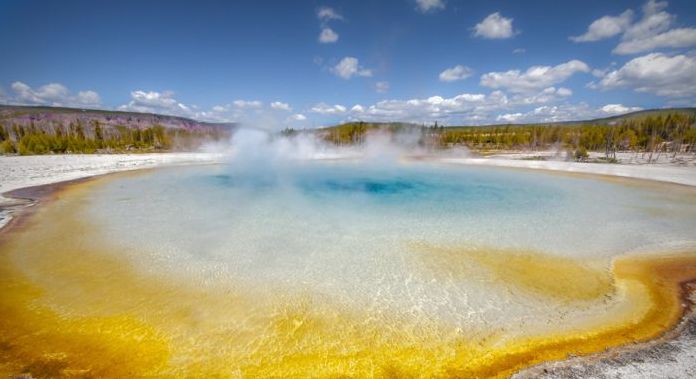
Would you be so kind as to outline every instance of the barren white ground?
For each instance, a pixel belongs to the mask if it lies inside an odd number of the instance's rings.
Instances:
[[[442,162],[471,165],[478,165],[546,170],[588,174],[605,175],[675,183],[685,185],[696,186],[696,167],[664,165],[640,165],[618,164],[590,163],[559,161],[522,160],[486,157],[488,158],[441,158]]]
[[[27,187],[54,183],[71,180],[113,172],[154,167],[168,165],[206,163],[213,163],[219,161],[223,156],[219,154],[201,153],[174,153],[156,154],[84,155],[52,155],[30,156],[10,156],[0,157],[0,193]]]

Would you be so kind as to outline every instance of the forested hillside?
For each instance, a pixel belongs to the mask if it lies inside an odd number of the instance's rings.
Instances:
[[[435,148],[461,145],[479,151],[514,150],[543,150],[552,148],[568,150],[581,159],[589,151],[605,151],[608,158],[619,151],[656,152],[675,152],[696,153],[696,108],[683,108],[669,110],[645,111],[604,119],[566,123],[444,127],[436,124],[429,126],[417,126],[410,124],[379,124],[359,122],[348,123],[320,130],[316,132],[325,140],[338,145],[362,143],[368,134],[377,130],[385,131],[389,133],[420,133],[419,144]]]
[[[43,107],[0,106],[0,154],[19,154],[23,155],[77,153],[111,153],[165,151],[183,151],[196,149],[204,142],[228,138],[236,125],[226,124],[206,123],[179,117],[139,113]]]

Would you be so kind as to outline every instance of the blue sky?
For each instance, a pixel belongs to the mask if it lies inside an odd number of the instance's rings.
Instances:
[[[12,104],[44,104],[165,113],[212,121],[238,121],[270,127],[314,127],[349,120],[435,122],[451,125],[566,120],[605,116],[637,109],[696,105],[696,1],[485,1],[427,0],[357,1],[239,1],[232,2],[120,1],[36,1],[0,0],[0,33],[3,37],[0,65],[0,102]]]

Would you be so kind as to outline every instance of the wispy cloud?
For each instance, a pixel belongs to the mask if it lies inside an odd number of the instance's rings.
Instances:
[[[71,93],[66,86],[59,83],[51,83],[34,88],[20,81],[12,82],[11,88],[13,93],[2,97],[5,102],[13,104],[28,105],[43,105],[58,106],[81,107],[92,107],[96,108],[101,107],[101,98],[97,92],[90,90],[80,91],[76,94]]]
[[[459,65],[454,66],[454,67],[446,69],[439,74],[439,80],[445,82],[450,82],[457,81],[465,79],[469,77],[473,74],[473,70],[467,66]]]
[[[445,4],[444,0],[416,0],[416,9],[423,13],[427,13],[445,9]]]
[[[235,107],[240,108],[256,108],[256,109],[260,108],[264,105],[261,101],[255,100],[246,100],[238,99],[240,100],[236,100],[232,103]]]
[[[336,10],[332,8],[327,6],[322,6],[317,11],[317,18],[323,23],[333,20],[343,20],[343,16],[336,11]]]
[[[292,109],[291,106],[287,103],[277,101],[270,103],[271,108],[278,110],[287,111],[289,112],[293,110]]]
[[[665,1],[650,0],[643,5],[641,18],[633,23],[634,13],[630,8],[618,16],[604,16],[592,22],[585,33],[579,36],[569,37],[573,42],[592,42],[621,35],[621,40],[612,52],[616,54],[625,55],[641,53],[666,48],[686,48],[696,46],[696,27],[687,27],[673,28],[676,17],[665,10],[669,4]]]
[[[385,81],[380,81],[376,83],[375,84],[375,88],[376,92],[381,93],[385,93],[389,91],[390,87],[390,86],[389,82]]]
[[[316,15],[319,20],[321,29],[318,37],[318,41],[323,44],[336,43],[339,38],[339,34],[333,29],[329,26],[329,22],[335,20],[344,20],[343,16],[334,9],[330,7],[325,6],[318,8]]]

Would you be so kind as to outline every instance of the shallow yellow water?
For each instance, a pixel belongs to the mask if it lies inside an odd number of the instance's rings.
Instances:
[[[535,252],[495,252],[472,248],[413,246],[413,250],[424,269],[449,277],[466,276],[475,265],[514,289],[566,305],[611,298],[616,300],[607,311],[584,319],[568,320],[563,329],[537,329],[512,335],[494,331],[456,329],[443,322],[411,318],[401,315],[375,315],[366,311],[344,308],[328,299],[324,301],[298,293],[264,294],[242,286],[197,287],[145,274],[94,241],[70,238],[74,233],[87,234],[95,232],[87,220],[79,218],[81,207],[88,206],[90,189],[108,179],[101,179],[70,187],[60,198],[37,211],[22,228],[3,234],[0,251],[0,376],[30,373],[37,377],[490,377],[504,377],[521,368],[546,360],[565,358],[569,354],[585,354],[633,341],[652,338],[676,323],[682,313],[679,282],[696,277],[696,259],[690,254],[655,257],[627,257],[608,262],[579,262]]]
[[[565,257],[546,255],[534,251],[496,250],[492,253],[492,249],[483,247],[456,247],[428,246],[423,244],[414,246],[424,265],[436,273],[463,277],[474,274],[476,270],[482,267],[489,271],[497,280],[521,289],[551,297],[557,300],[567,302],[596,299],[612,293],[613,285],[608,261],[599,259],[585,259],[581,261]]]

